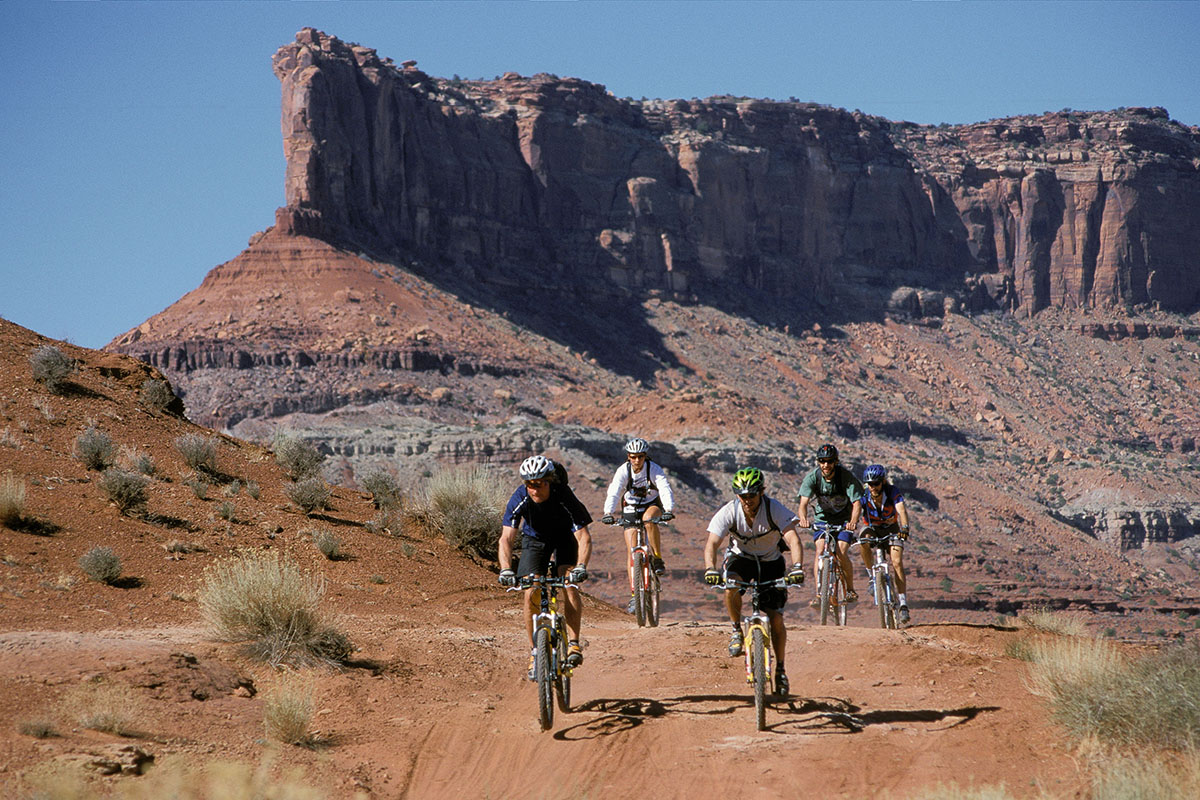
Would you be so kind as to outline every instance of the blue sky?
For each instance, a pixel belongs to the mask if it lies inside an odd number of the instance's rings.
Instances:
[[[1200,126],[1200,2],[519,2],[468,3],[96,2],[53,3],[0,1],[0,110],[0,316],[49,336],[98,348],[195,288],[211,268],[238,255],[252,234],[272,224],[274,209],[283,202],[278,86],[269,57],[306,25],[373,48],[398,62],[413,58],[430,75],[492,78],[506,71],[555,73],[602,83],[617,96],[683,98],[728,94],[812,101],[921,123],[966,122],[1066,108],[1091,110],[1137,105],[1164,105],[1178,121]]]

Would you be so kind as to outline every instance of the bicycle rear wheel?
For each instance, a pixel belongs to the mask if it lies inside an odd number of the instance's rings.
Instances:
[[[538,694],[539,720],[542,730],[550,729],[553,721],[554,703],[553,675],[551,668],[551,658],[550,631],[546,628],[538,628],[535,634],[535,669]]]
[[[833,565],[831,560],[823,557],[822,560],[824,568],[819,570],[820,574],[819,587],[820,609],[820,619],[821,625],[826,625],[833,599],[832,587],[833,583]]]
[[[648,579],[648,589],[646,597],[647,601],[646,608],[646,619],[650,627],[657,627],[659,623],[659,605],[661,590],[661,585],[659,577],[651,572]]]
[[[750,648],[751,670],[753,680],[757,730],[762,731],[766,729],[765,715],[766,707],[766,683],[767,679],[766,660],[766,644],[763,630],[758,627],[754,627],[751,632],[751,643]]]
[[[645,572],[645,562],[644,553],[637,551],[633,555],[633,588],[634,596],[635,614],[638,626],[643,628],[646,624],[646,595]]]
[[[560,616],[557,628],[558,633],[555,649],[555,691],[559,710],[565,713],[570,713],[571,687],[571,670],[567,663],[568,651],[569,644],[565,626]]]

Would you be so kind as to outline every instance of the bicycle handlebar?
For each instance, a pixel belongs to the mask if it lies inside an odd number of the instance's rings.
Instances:
[[[527,575],[519,578],[516,586],[506,587],[506,591],[510,592],[545,586],[560,588],[578,588],[578,584],[568,581],[566,576],[555,577]]]
[[[726,590],[730,589],[779,588],[787,588],[794,584],[788,584],[785,578],[780,578],[762,582],[756,581],[746,581],[735,579],[726,579],[723,583],[714,585],[713,588]]]
[[[637,527],[646,523],[651,523],[666,527],[670,527],[670,522],[661,520],[661,516],[647,520],[628,520],[623,518],[615,519],[614,522],[608,524],[614,527],[621,527],[626,528],[633,527]]]

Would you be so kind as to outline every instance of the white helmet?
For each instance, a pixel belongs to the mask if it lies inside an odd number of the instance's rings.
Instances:
[[[553,462],[544,456],[540,455],[536,455],[525,459],[520,466],[519,473],[522,480],[534,480],[546,477],[554,472],[555,467]]]
[[[634,437],[627,442],[624,448],[626,453],[631,454],[643,454],[648,452],[649,448],[648,442],[644,439],[638,437]]]

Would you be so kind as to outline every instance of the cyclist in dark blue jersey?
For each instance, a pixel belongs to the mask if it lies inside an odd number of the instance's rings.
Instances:
[[[571,583],[580,583],[588,578],[586,565],[590,557],[591,541],[588,526],[592,521],[590,514],[568,486],[558,480],[554,462],[539,454],[526,459],[518,469],[524,485],[517,488],[508,502],[502,518],[502,531],[499,543],[500,584],[507,587],[517,586],[518,576],[545,575],[552,561],[556,564],[558,576],[567,575]],[[569,633],[568,664],[578,667],[584,659],[579,642],[582,606],[578,589],[569,586],[564,592],[564,617]],[[530,589],[524,593],[527,634],[533,642],[533,617],[541,603],[538,590]],[[515,572],[512,565],[514,550],[519,540],[521,553]],[[531,653],[530,676],[532,681],[533,657]]]
[[[871,464],[864,470],[863,481],[867,488],[862,499],[862,518],[865,525],[862,536],[877,536],[888,535],[892,537],[889,549],[899,603],[899,622],[906,624],[911,620],[907,602],[906,583],[903,561],[904,545],[909,536],[909,517],[902,493],[888,480],[887,471],[881,464]],[[869,576],[872,559],[870,549],[864,545],[860,551]]]

